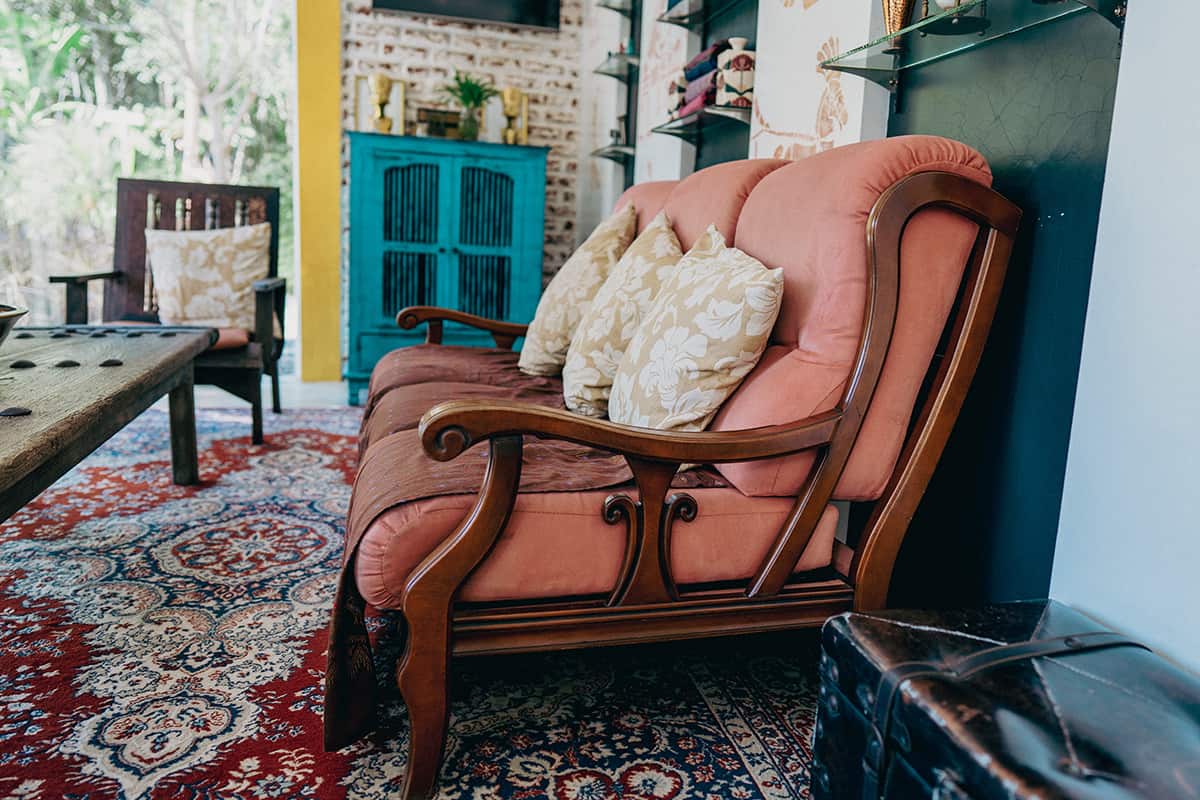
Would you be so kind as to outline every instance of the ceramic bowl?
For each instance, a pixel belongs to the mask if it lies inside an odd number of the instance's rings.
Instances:
[[[0,346],[1,346],[19,319],[28,313],[27,309],[6,305],[0,304]]]

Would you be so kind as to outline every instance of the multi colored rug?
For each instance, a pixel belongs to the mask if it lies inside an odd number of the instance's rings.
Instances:
[[[247,414],[231,411],[200,411],[202,487],[184,488],[171,484],[166,414],[149,411],[0,529],[0,800],[135,798],[384,798],[396,796],[403,776],[407,733],[403,707],[389,685],[378,736],[335,754],[321,752],[323,647],[353,469],[358,415],[349,409],[268,415],[267,445],[250,445]],[[456,661],[450,738],[439,797],[468,799],[549,797],[564,800],[808,797],[809,738],[815,709],[815,640],[806,633],[728,641]],[[397,655],[394,617],[374,621],[380,676],[390,676]]]

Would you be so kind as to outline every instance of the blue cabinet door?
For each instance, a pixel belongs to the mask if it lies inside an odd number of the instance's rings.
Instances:
[[[360,315],[358,321],[362,326],[394,328],[397,311],[412,305],[443,305],[454,297],[453,287],[446,282],[446,266],[450,256],[444,244],[453,223],[452,212],[443,199],[453,196],[453,171],[442,161],[416,155],[376,152],[373,179],[369,179],[362,212],[353,224],[367,226],[363,259],[372,266],[364,271],[375,278],[360,281],[363,292],[354,311]]]
[[[522,282],[529,267],[528,226],[521,223],[529,212],[528,168],[526,163],[493,159],[461,158],[455,165],[457,181],[457,219],[453,238],[454,276],[457,292],[456,308],[483,317],[516,321],[528,321],[527,298]]]

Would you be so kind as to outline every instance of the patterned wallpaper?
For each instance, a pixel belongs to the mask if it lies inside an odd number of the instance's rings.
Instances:
[[[821,61],[870,40],[873,32],[882,32],[881,6],[878,0],[760,0],[757,37],[758,56],[754,108],[749,156],[798,159],[840,145],[885,136],[889,97],[885,90],[861,78],[818,68]]]

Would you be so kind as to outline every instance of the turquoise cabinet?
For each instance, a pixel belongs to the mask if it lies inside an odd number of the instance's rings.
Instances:
[[[543,250],[546,149],[363,133],[349,133],[348,234],[343,318],[346,378],[351,404],[358,405],[375,363],[390,350],[423,342],[425,330],[403,331],[395,323],[396,312],[409,305],[438,305],[490,318],[521,322],[532,320],[541,289]],[[443,341],[455,344],[490,345],[489,334],[447,322]]]

